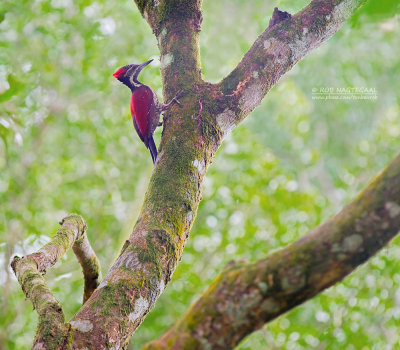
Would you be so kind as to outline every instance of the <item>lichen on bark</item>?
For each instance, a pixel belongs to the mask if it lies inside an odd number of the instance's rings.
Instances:
[[[158,157],[137,223],[116,261],[98,287],[96,282],[85,295],[86,302],[73,318],[62,335],[66,342],[63,348],[123,348],[146,316],[169,281],[180,259],[195,217],[201,197],[201,188],[205,173],[224,137],[250,113],[285,72],[313,49],[329,38],[363,1],[359,0],[314,0],[299,13],[274,22],[258,38],[235,69],[219,83],[213,84],[203,81],[201,74],[199,39],[202,17],[200,0],[136,0],[137,7],[156,35],[160,52],[164,100],[169,100],[182,88],[187,92],[180,100],[182,106],[174,106],[164,117],[163,130]],[[381,227],[386,229],[397,222],[398,203],[394,198],[384,197],[389,201],[380,204],[379,212],[368,212],[367,205],[353,206],[352,218],[361,218],[367,225],[357,224],[350,235],[345,218],[339,216],[296,243],[256,263],[234,263],[227,267],[210,287],[201,300],[190,308],[182,319],[158,341],[150,344],[146,348],[181,348],[192,349],[232,347],[244,336],[277,315],[318,292],[318,287],[327,286],[342,277],[336,271],[349,271],[374,252],[365,249],[366,237],[360,233],[377,223],[376,217],[383,213],[392,217]],[[70,238],[72,224],[65,225],[58,238],[46,248],[53,251],[51,260],[39,263],[41,251],[34,258],[41,272],[79,237]],[[33,273],[28,277],[21,268],[23,278],[20,282],[31,296],[35,284],[42,286],[40,276]],[[81,261],[86,261],[87,278],[98,279],[100,268],[89,253]],[[325,245],[319,249],[318,242],[310,239],[317,231],[336,233],[322,237]],[[59,319],[58,324],[66,327],[55,302],[49,296],[47,301],[54,302],[49,308]],[[333,265],[326,271],[311,271],[318,261]],[[390,237],[386,230],[378,244],[383,245]],[[34,263],[25,258],[26,270],[34,270]],[[380,181],[376,181],[380,192],[385,191]],[[370,195],[367,190],[360,198]],[[21,262],[16,258],[15,267]]]
[[[400,231],[400,153],[385,170],[374,179],[356,199],[335,216],[292,244],[254,263],[232,262],[223,270],[195,304],[191,306],[178,322],[158,340],[149,343],[143,349],[171,349],[177,346],[181,349],[232,349],[248,334],[278,316],[314,296],[342,279],[388,243]]]

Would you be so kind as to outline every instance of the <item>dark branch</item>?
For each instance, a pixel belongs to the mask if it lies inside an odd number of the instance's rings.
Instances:
[[[343,0],[337,1],[313,0],[309,5],[293,16],[285,12],[275,9],[268,28],[260,35],[242,60],[232,72],[218,84],[223,96],[224,113],[217,116],[217,120],[224,134],[230,131],[256,107],[268,92],[286,72],[290,70],[296,63],[332,36],[365,0]]]
[[[254,108],[277,79],[310,50],[332,34],[356,8],[361,0],[344,0],[334,6],[328,1],[315,1],[300,14],[274,25],[264,37],[260,37],[234,72],[219,85],[204,83],[201,78],[199,48],[199,34],[201,19],[201,0],[136,0],[139,9],[157,37],[161,55],[161,72],[165,99],[170,100],[180,89],[190,89],[180,108],[174,107],[164,120],[158,160],[152,175],[140,215],[131,235],[124,246],[119,257],[99,286],[71,321],[74,337],[72,346],[94,348],[118,348],[124,346],[151,309],[169,281],[180,259],[201,199],[201,186],[206,170],[227,131]],[[303,25],[311,34],[306,37]],[[314,24],[312,15],[319,16]],[[275,62],[270,67],[266,61]]]
[[[145,350],[170,348],[179,349],[232,349],[247,335],[283,313],[300,304],[341,280],[385,246],[400,231],[400,154],[386,169],[374,179],[360,195],[337,215],[313,230],[309,234],[281,250],[271,254],[264,259],[251,264],[241,263],[230,264],[216,279],[202,296],[162,338],[147,345]]]
[[[38,328],[35,338],[34,347],[46,350],[50,340],[52,345],[56,344],[58,345],[63,344],[68,335],[70,330],[70,326],[64,323],[64,314],[60,303],[56,299],[47,285],[43,276],[49,268],[55,264],[75,242],[85,236],[86,224],[80,216],[72,213],[60,222],[61,227],[51,241],[35,253],[30,254],[21,258],[15,256],[11,264],[13,270],[18,280],[27,299],[31,301],[39,317]]]
[[[81,264],[84,277],[84,288],[83,303],[85,303],[94,291],[98,286],[101,278],[101,270],[100,263],[94,251],[91,246],[89,240],[85,234],[83,237],[75,242],[72,248],[80,264]]]

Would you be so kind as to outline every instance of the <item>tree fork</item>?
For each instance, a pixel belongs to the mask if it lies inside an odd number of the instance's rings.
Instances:
[[[271,25],[262,33],[235,69],[217,85],[202,81],[199,48],[199,35],[202,17],[200,0],[136,0],[137,6],[157,37],[161,55],[161,72],[165,100],[169,100],[181,89],[190,89],[181,101],[183,108],[175,106],[166,115],[160,147],[159,159],[153,172],[140,215],[131,235],[105,278],[70,322],[71,326],[68,346],[76,348],[122,348],[140,324],[163,291],[178,263],[195,217],[201,196],[201,186],[205,173],[224,137],[258,105],[269,90],[293,65],[334,34],[363,2],[363,0],[314,0],[300,12],[292,16],[276,13]]]
[[[34,342],[34,348],[40,349],[45,348],[54,349],[60,347],[67,343],[71,333],[71,325],[65,322],[64,314],[61,305],[56,299],[47,285],[43,276],[49,268],[53,266],[66,252],[72,246],[82,267],[84,273],[85,285],[84,300],[89,297],[98,284],[98,279],[100,275],[100,266],[96,256],[87,238],[86,231],[87,225],[80,215],[70,214],[60,222],[61,227],[51,241],[44,246],[39,251],[23,257],[14,256],[11,266],[18,280],[27,299],[31,301],[39,317],[38,327]]]

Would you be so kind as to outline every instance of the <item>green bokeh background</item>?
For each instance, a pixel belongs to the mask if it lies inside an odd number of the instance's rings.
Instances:
[[[87,220],[89,237],[106,273],[135,223],[152,170],[151,156],[135,135],[129,113],[129,91],[111,77],[112,73],[122,65],[156,59],[141,75],[142,81],[152,86],[161,98],[161,85],[156,40],[132,1],[38,0],[2,0],[0,6],[0,349],[25,349],[30,347],[38,320],[8,267],[11,256],[31,253],[48,241],[57,229],[59,220],[68,212],[77,212]],[[331,39],[294,67],[272,90],[250,117],[225,140],[206,176],[200,208],[181,262],[168,287],[131,341],[130,349],[135,349],[164,333],[199,295],[229,260],[241,258],[254,261],[298,238],[334,214],[357,194],[377,172],[395,156],[399,149],[400,34],[398,1],[369,2]],[[395,239],[388,247],[342,282],[248,337],[239,345],[238,349],[400,349],[400,286],[399,240]],[[307,1],[223,0],[203,0],[204,16],[201,49],[204,78],[216,82],[232,70],[255,39],[266,28],[274,6],[294,13]],[[48,283],[63,306],[68,319],[79,309],[82,296],[81,270],[71,251],[47,275]],[[377,89],[377,100],[313,100],[312,90],[355,87]],[[157,130],[156,144],[161,136]]]

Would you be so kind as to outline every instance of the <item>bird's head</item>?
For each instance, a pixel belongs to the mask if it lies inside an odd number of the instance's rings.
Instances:
[[[132,90],[133,90],[142,84],[137,80],[137,79],[142,69],[153,61],[152,59],[138,65],[136,64],[130,64],[122,67],[117,70],[113,75],[113,76],[127,86]]]

